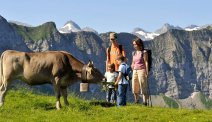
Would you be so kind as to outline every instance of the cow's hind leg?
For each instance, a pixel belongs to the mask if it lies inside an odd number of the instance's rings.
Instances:
[[[1,84],[0,89],[0,106],[3,106],[4,100],[4,96],[5,98],[7,88],[6,84]]]
[[[61,109],[60,96],[61,96],[60,91],[59,79],[57,76],[53,82],[54,89],[56,97],[56,107],[58,110]]]
[[[6,81],[3,81],[0,87],[0,107],[3,106],[4,101],[6,94],[6,93],[8,89],[9,83],[10,83],[9,80],[4,80]]]
[[[69,103],[67,99],[68,94],[67,93],[67,87],[61,87],[61,93],[64,99],[64,103],[65,105],[69,105]]]
[[[54,89],[56,97],[56,107],[58,110],[61,109],[60,96],[61,96],[60,93],[60,88],[56,85],[54,85]]]

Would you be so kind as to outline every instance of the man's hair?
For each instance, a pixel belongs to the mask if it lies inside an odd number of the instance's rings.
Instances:
[[[117,34],[115,32],[111,32],[110,34],[110,38],[117,39]]]

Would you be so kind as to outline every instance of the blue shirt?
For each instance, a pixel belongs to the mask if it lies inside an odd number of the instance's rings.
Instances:
[[[122,77],[118,84],[128,84],[128,81],[125,79],[124,74],[126,70],[126,65],[128,65],[124,62],[122,62],[119,67],[118,71],[119,73],[119,77],[122,73]]]

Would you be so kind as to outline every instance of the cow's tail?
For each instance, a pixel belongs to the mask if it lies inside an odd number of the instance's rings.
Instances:
[[[2,78],[4,78],[3,75],[3,57],[6,51],[5,51],[1,54],[0,61],[0,86],[1,86],[4,79]]]

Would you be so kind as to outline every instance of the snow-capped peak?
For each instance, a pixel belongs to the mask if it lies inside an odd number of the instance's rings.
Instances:
[[[191,25],[185,28],[184,29],[184,30],[189,31],[199,30],[201,28],[199,26],[195,25]]]
[[[203,29],[209,27],[207,26],[211,26],[212,28],[212,24],[202,25],[204,26],[191,25],[187,27],[183,28],[182,28],[178,26],[174,26],[167,23],[165,23],[162,27],[154,32],[148,32],[143,29],[139,28],[135,28],[132,33],[133,34],[137,36],[143,40],[151,40],[155,38],[155,37],[160,35],[161,34],[165,33],[169,30],[174,29],[180,30],[191,31]]]
[[[132,33],[140,31],[147,33],[148,32],[143,29],[138,27],[136,28],[134,28]]]
[[[139,37],[143,40],[146,41],[147,40],[151,40],[155,38],[155,37],[161,35],[157,33],[148,32],[140,28],[135,28],[132,33],[133,34]]]
[[[81,29],[76,23],[72,21],[68,21],[63,27],[59,29],[59,32],[62,33],[66,33],[77,32],[81,30]]]

